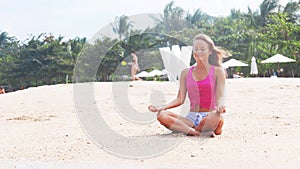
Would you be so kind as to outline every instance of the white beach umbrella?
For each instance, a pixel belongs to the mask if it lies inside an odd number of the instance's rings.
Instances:
[[[154,76],[160,76],[168,74],[164,72],[156,69],[155,69],[153,70],[150,72],[149,71],[149,75]]]
[[[232,67],[247,66],[249,65],[247,64],[233,58],[223,63],[222,66],[225,68]]]
[[[292,59],[289,58],[280,54],[277,54],[265,60],[261,61],[261,63],[285,63],[292,62],[296,62],[296,60]]]
[[[136,77],[154,77],[152,75],[145,71],[143,71],[137,74],[136,73]]]
[[[296,60],[289,58],[280,54],[277,54],[265,60],[261,61],[261,63],[277,63],[277,66],[279,70],[279,63],[283,63],[296,62]],[[292,75],[294,78],[294,74],[292,69],[291,68],[292,74]]]
[[[258,73],[257,65],[256,60],[257,59],[253,56],[251,60],[251,67],[250,74],[253,75],[257,75]]]

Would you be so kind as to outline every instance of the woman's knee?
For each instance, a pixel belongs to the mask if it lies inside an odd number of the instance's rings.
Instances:
[[[169,127],[170,121],[170,113],[166,111],[161,111],[157,113],[157,120],[163,125],[167,127]]]
[[[224,123],[224,119],[222,118],[220,118],[220,120],[216,129],[214,132],[216,135],[221,135],[222,133],[222,128]]]
[[[222,130],[218,130],[220,126],[221,129],[223,125],[223,120],[222,116],[218,115],[220,114],[214,113],[216,114],[212,114],[208,117],[203,118],[200,123],[196,128],[197,130],[210,131],[220,131]]]

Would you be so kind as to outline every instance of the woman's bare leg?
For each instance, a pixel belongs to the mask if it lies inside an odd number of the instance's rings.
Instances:
[[[224,122],[224,118],[223,120],[222,116],[217,127],[214,131],[215,134],[217,135],[221,135],[222,133],[222,129]]]
[[[194,129],[192,121],[186,118],[171,112],[167,111],[159,111],[157,114],[157,120],[163,125],[167,128],[171,130],[180,132],[191,135],[199,136],[200,134],[200,132]]]
[[[215,131],[213,132],[217,135],[220,135],[222,133],[222,129],[224,121],[224,120],[220,114],[215,112],[210,112],[208,116],[202,119],[200,123],[195,129],[200,132]]]
[[[136,78],[135,76],[137,71],[136,70],[133,66],[131,70],[131,76],[133,82],[134,80],[135,82]]]

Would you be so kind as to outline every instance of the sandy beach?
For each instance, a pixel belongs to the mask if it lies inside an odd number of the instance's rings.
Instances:
[[[225,122],[223,134],[214,138],[196,137],[191,137],[178,133],[172,133],[160,125],[155,119],[155,115],[147,110],[147,106],[151,103],[156,104],[164,102],[176,97],[178,85],[174,82],[137,81],[133,82],[101,82],[78,84],[64,84],[49,86],[34,87],[19,91],[0,95],[0,168],[96,168],[153,168],[157,169],[192,168],[241,169],[264,168],[299,168],[300,150],[300,78],[242,78],[238,79],[226,79],[226,99],[227,111],[224,115]],[[102,124],[95,123],[91,124],[85,123],[84,118],[94,122],[98,122],[94,115],[88,116],[96,108],[109,130],[101,131]],[[84,97],[92,97],[92,103],[78,102]],[[175,112],[182,113],[185,108],[175,108]],[[87,91],[92,87],[94,96]],[[94,131],[89,130],[90,126],[96,126]],[[135,143],[135,138],[141,139],[140,143]],[[114,131],[115,136],[105,131]],[[106,138],[95,137],[101,135]],[[133,119],[134,112],[137,118]],[[82,112],[82,108],[87,111]]]

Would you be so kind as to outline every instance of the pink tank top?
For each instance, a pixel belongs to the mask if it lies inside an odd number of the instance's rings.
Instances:
[[[186,81],[186,85],[188,93],[188,96],[190,100],[190,108],[196,110],[203,108],[214,110],[216,105],[215,94],[215,82],[214,73],[215,67],[213,66],[212,65],[207,76],[205,79],[199,81],[195,81],[193,77],[192,72],[194,68],[194,66],[192,66],[189,70]]]

